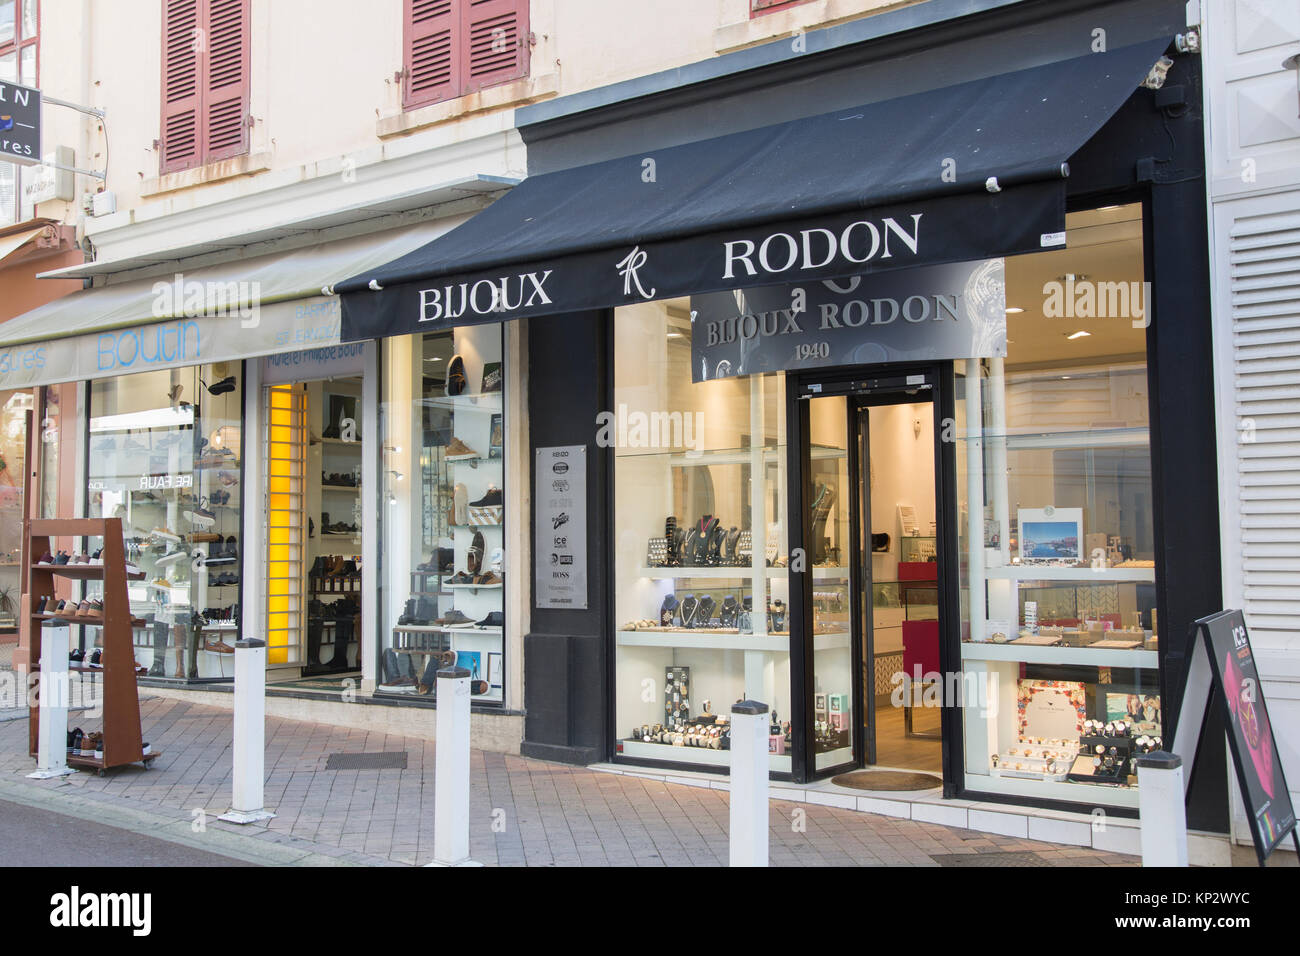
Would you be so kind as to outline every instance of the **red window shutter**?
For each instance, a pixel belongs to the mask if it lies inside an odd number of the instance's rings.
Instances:
[[[407,108],[439,101],[459,95],[460,51],[456,42],[461,0],[405,0],[404,45],[405,69],[403,89],[403,105]]]
[[[205,162],[211,162],[242,154],[248,150],[250,31],[249,0],[205,0],[206,16],[206,67],[204,71],[203,117]]]
[[[161,144],[161,172],[166,173],[201,164],[203,150],[200,118],[201,85],[200,0],[163,0],[163,54]]]
[[[493,85],[524,77],[528,74],[529,58],[528,0],[465,0],[460,39],[465,67],[461,93],[471,93]]]

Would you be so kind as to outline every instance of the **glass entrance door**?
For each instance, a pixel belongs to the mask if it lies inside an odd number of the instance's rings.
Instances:
[[[806,567],[804,628],[809,672],[806,689],[812,776],[863,765],[937,773],[942,771],[941,591],[938,476],[937,375],[923,374],[817,383],[800,388],[808,409],[803,442],[803,539]]]

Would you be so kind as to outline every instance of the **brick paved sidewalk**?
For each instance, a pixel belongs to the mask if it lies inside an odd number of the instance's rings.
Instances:
[[[231,761],[231,712],[170,699],[153,698],[141,701],[145,739],[162,752],[151,770],[121,767],[102,778],[86,772],[49,781],[27,781],[33,762],[25,753],[27,721],[0,722],[0,781],[8,794],[19,792],[44,807],[85,814],[98,808],[178,833],[203,810],[207,829],[186,842],[200,846],[205,836],[232,846],[250,835],[284,853],[258,862],[428,863],[433,853],[434,744],[426,740],[267,718],[266,803],[279,815],[263,827],[235,827],[213,819],[229,807]],[[725,865],[727,858],[728,793],[538,761],[519,756],[473,751],[471,787],[471,855],[478,862],[502,865]],[[773,865],[1136,865],[1134,857],[982,833],[828,807],[773,801],[771,809],[771,860]],[[406,752],[406,770],[325,770],[331,752]],[[74,718],[76,726],[94,730],[92,723]],[[802,813],[802,832],[792,824]]]

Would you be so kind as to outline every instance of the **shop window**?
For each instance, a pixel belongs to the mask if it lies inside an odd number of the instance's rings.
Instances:
[[[408,109],[458,97],[529,75],[529,0],[404,0],[404,34],[403,105]]]
[[[0,391],[0,634],[16,632],[22,583],[21,562],[27,444],[27,413],[35,407],[32,390]]]
[[[38,86],[38,44],[39,0],[0,0],[0,83],[14,83],[34,87]],[[22,172],[20,167],[12,163],[0,162],[0,225],[10,224],[26,218],[20,204]]]
[[[769,374],[692,384],[690,306],[685,299],[618,308],[615,321],[615,396],[602,439],[615,448],[616,730],[618,752],[631,757],[721,766],[729,762],[728,720],[732,703],[745,697],[768,703],[772,713],[771,768],[790,773],[790,639],[783,376]]]
[[[250,46],[250,21],[249,0],[164,0],[161,147],[161,173],[169,173],[237,156],[248,151]]]
[[[132,615],[145,623],[134,630],[136,662],[152,677],[185,680],[232,679],[235,643],[239,629],[243,548],[241,539],[242,371],[239,363],[229,362],[94,380],[90,385],[90,405],[87,506],[88,518],[122,518],[127,560],[144,573],[143,579],[128,582]],[[85,627],[80,650],[93,653],[98,632]],[[88,551],[101,546],[92,540],[87,543]]]
[[[499,324],[387,339],[384,343],[384,398],[381,404],[383,493],[380,505],[384,583],[381,589],[381,658],[376,693],[434,699],[437,669],[453,663],[470,671],[471,700],[479,705],[504,703],[505,645],[504,598],[506,576],[518,572],[507,559],[504,461],[505,437],[503,335]]]
[[[1134,755],[1161,744],[1161,704],[1157,668],[1158,622],[1146,348],[1149,298],[1144,284],[1141,206],[1131,205],[1070,214],[1067,249],[1007,259],[1007,354],[1005,360],[958,363],[957,446],[962,580],[962,635],[966,784],[970,790],[1136,806]]]

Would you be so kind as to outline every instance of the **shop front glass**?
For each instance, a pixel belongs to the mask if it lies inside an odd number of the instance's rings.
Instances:
[[[0,391],[0,634],[14,632],[17,628],[22,579],[21,562],[24,503],[24,477],[26,472],[27,412],[33,409],[33,395],[31,390]]]
[[[505,438],[503,333],[500,325],[485,325],[384,340],[380,422],[382,438],[380,661],[376,693],[434,699],[437,669],[454,663],[469,670],[472,702],[491,705],[504,703],[505,577],[511,571],[505,550],[504,463]]]
[[[970,790],[1106,804],[1136,805],[1134,756],[1161,746],[1161,706],[1158,680],[1155,551],[1148,409],[1149,397],[1141,206],[1129,205],[1070,214],[1066,249],[1007,259],[1008,346],[1005,360],[958,363],[956,423],[962,602],[961,654],[966,787]]]
[[[96,380],[90,383],[90,404],[87,517],[122,519],[127,561],[144,573],[144,578],[127,582],[132,615],[146,623],[134,630],[136,661],[151,677],[191,680],[231,679],[240,617],[241,547],[242,367],[237,361]],[[98,634],[86,628],[80,646],[88,658],[93,653]],[[98,549],[102,543],[90,538],[87,550]]]
[[[615,449],[615,495],[616,735],[618,752],[629,757],[722,766],[729,762],[729,717],[732,703],[749,697],[770,704],[769,764],[774,771],[791,772],[790,648],[784,376],[772,374],[692,384],[690,310],[688,300],[669,300],[616,309],[614,407],[599,424],[598,443]]]

